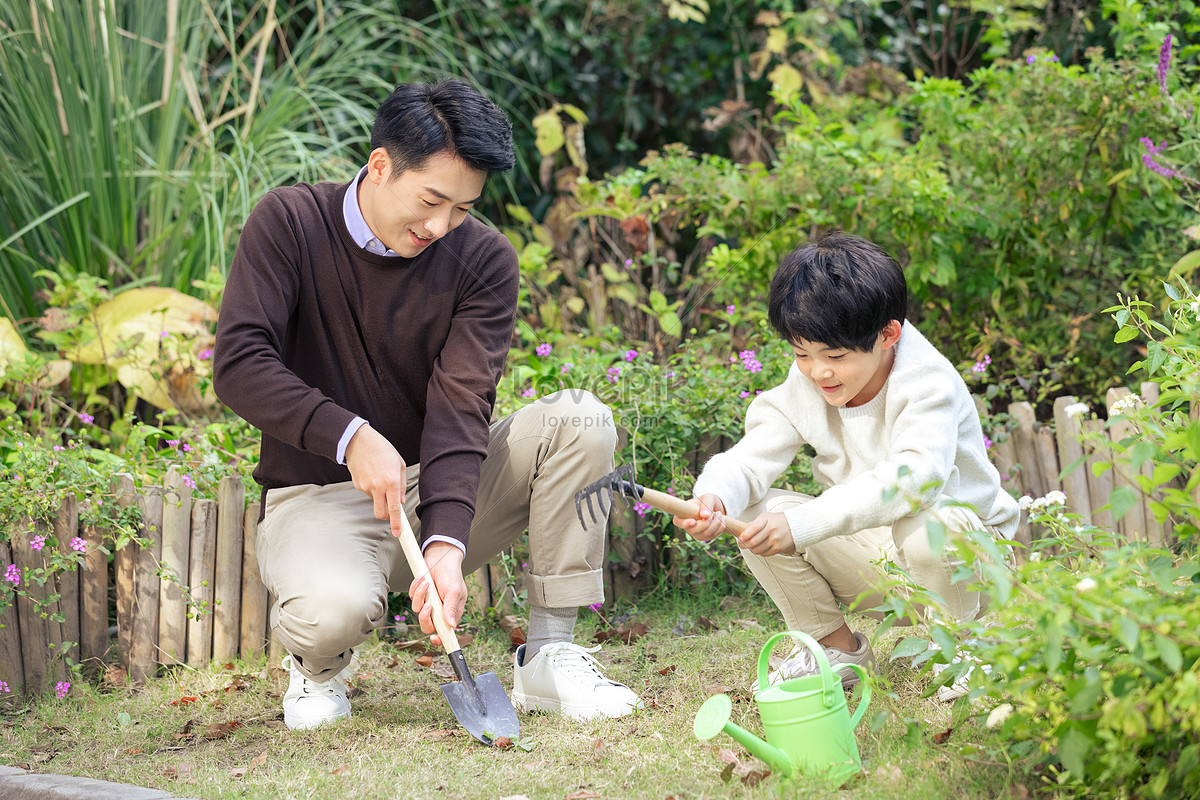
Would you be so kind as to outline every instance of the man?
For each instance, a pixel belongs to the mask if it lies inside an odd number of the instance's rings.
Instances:
[[[272,190],[257,204],[243,230],[225,290],[215,346],[214,383],[221,400],[262,431],[261,459],[254,475],[265,491],[257,546],[263,580],[276,598],[269,627],[290,654],[291,681],[283,702],[288,727],[307,729],[351,715],[344,680],[352,652],[386,617],[388,591],[407,587],[423,631],[434,632],[426,582],[414,580],[397,541],[402,512],[421,538],[424,558],[451,627],[460,620],[467,596],[463,575],[480,567],[529,528],[530,549],[526,583],[530,605],[529,642],[515,656],[513,699],[528,710],[561,711],[573,717],[622,716],[641,704],[629,688],[604,679],[589,651],[570,642],[578,607],[603,600],[604,523],[583,526],[574,511],[573,492],[611,469],[616,437],[610,411],[587,392],[560,392],[488,425],[512,335],[519,277],[517,256],[507,239],[470,215],[489,176],[513,166],[511,124],[496,106],[461,81],[399,85],[377,111],[367,163],[350,184],[304,184]]]

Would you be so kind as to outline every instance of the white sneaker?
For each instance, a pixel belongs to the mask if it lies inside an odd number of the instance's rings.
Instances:
[[[512,699],[526,711],[558,711],[575,720],[585,720],[600,717],[615,718],[622,717],[642,708],[642,701],[625,685],[605,678],[598,669],[598,662],[590,654],[600,650],[599,646],[588,649],[572,643],[561,642],[543,646],[527,665],[522,665],[526,645],[519,647],[514,657],[514,679]]]
[[[857,672],[851,669],[837,670],[839,664],[852,663],[857,664],[870,672],[874,667],[875,661],[872,650],[867,639],[862,633],[854,632],[854,636],[859,646],[855,651],[846,651],[836,647],[828,646],[823,647],[831,667],[840,678],[844,689],[851,688],[861,682]],[[796,645],[778,669],[768,674],[768,685],[776,685],[784,681],[819,673],[819,668],[811,651],[803,645]],[[759,690],[759,680],[755,679],[752,685],[752,693],[757,694]]]
[[[290,671],[289,687],[283,698],[284,717],[286,726],[294,730],[305,730],[351,716],[351,710],[347,695],[345,680],[349,675],[349,666],[328,681],[318,682],[306,677],[296,667],[292,658],[289,654],[282,661],[282,666]]]

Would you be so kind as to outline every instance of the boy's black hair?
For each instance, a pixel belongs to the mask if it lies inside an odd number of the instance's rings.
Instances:
[[[868,352],[875,346],[879,334],[891,319],[904,322],[908,298],[907,288],[903,273],[897,262],[880,247],[862,238],[836,231],[800,246],[784,257],[770,285],[768,307],[770,323],[790,344],[802,340],[835,348]]]
[[[512,169],[514,157],[511,122],[503,111],[476,90],[460,80],[447,80],[436,83],[422,84],[400,84],[379,107],[371,130],[371,150],[384,146],[393,164],[393,178],[408,170],[423,168],[432,156],[445,152],[462,160],[468,167],[490,174]]]

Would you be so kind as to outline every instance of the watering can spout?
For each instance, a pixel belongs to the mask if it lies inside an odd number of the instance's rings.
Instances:
[[[694,720],[694,733],[698,738],[707,740],[723,731],[741,744],[755,756],[769,765],[773,771],[790,776],[793,772],[793,764],[786,753],[729,720],[732,704],[728,696],[723,694],[711,697],[702,705]]]

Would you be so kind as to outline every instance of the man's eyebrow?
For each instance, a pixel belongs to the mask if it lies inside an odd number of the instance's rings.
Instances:
[[[451,198],[433,187],[423,187],[425,191],[436,196],[439,199],[452,202],[452,198]],[[481,195],[472,200],[466,201],[461,204],[470,205],[478,204],[482,197]]]

